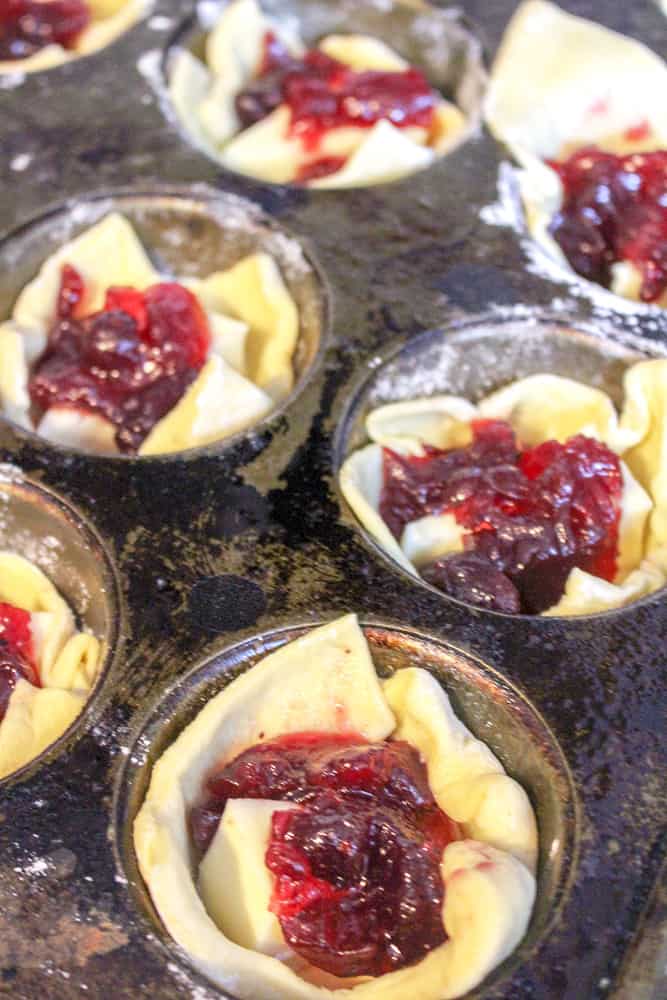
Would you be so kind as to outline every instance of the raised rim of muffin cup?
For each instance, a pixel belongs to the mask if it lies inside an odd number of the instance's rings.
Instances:
[[[628,298],[579,274],[571,266],[549,252],[530,230],[521,191],[519,176],[523,169],[512,157],[511,151],[506,149],[509,160],[502,161],[498,166],[497,181],[498,200],[513,221],[513,226],[526,250],[533,256],[535,274],[544,280],[563,283],[574,289],[593,306],[622,316],[636,316],[648,318],[667,317],[667,307]],[[496,140],[502,148],[500,140]]]
[[[531,374],[557,374],[610,391],[610,397],[618,412],[623,371],[633,363],[667,356],[664,345],[588,321],[567,322],[562,315],[535,309],[532,315],[513,318],[492,313],[469,316],[420,333],[409,341],[397,340],[372,360],[374,365],[351,385],[338,409],[332,448],[335,490],[343,518],[358,534],[365,548],[408,582],[473,613],[493,616],[510,621],[575,624],[624,615],[634,609],[663,599],[667,585],[617,608],[577,615],[510,614],[476,605],[448,594],[429,583],[416,571],[413,575],[396,561],[361,523],[344,496],[340,484],[340,471],[346,459],[369,442],[363,426],[367,414],[374,408],[385,404],[442,394],[457,395],[475,402],[490,393]],[[595,357],[590,369],[600,381],[582,379],[580,370],[554,369],[553,363],[530,367],[507,378],[497,376],[499,352],[494,348],[493,369],[486,365],[486,378],[475,392],[470,393],[442,380],[436,386],[433,381],[434,365],[427,366],[431,391],[404,391],[394,394],[377,392],[377,382],[396,366],[408,364],[430,349],[454,356],[458,350],[468,352],[471,339],[496,339],[504,327],[514,331],[510,336],[517,341],[517,352],[526,351],[529,337],[534,347],[535,334],[542,333],[552,341],[560,339],[576,350],[576,344]],[[458,373],[472,368],[468,361],[458,357]],[[615,367],[621,369],[616,377],[604,374]],[[406,386],[405,376],[401,373],[395,383]],[[414,369],[417,382],[422,368],[415,364]],[[609,383],[600,384],[606,376]],[[478,375],[484,366],[477,366]]]
[[[2,465],[0,469],[0,548],[13,552],[12,539],[19,537],[22,555],[45,573],[73,612],[77,626],[91,631],[100,641],[100,660],[96,679],[79,714],[61,735],[30,761],[0,779],[0,789],[5,789],[34,775],[42,766],[51,762],[72,746],[98,719],[109,698],[124,642],[123,630],[124,608],[120,580],[112,555],[97,530],[84,514],[60,494],[27,476],[12,466]],[[29,511],[36,522],[34,526],[23,526]]]
[[[234,0],[198,0],[192,10],[179,21],[164,43],[157,73],[148,74],[148,79],[158,96],[162,112],[188,146],[228,175],[270,188],[302,191],[310,196],[333,196],[350,195],[360,191],[383,189],[396,186],[428,173],[457,152],[480,133],[483,123],[483,106],[488,80],[483,44],[476,27],[464,13],[454,8],[443,8],[422,0],[388,0],[382,11],[375,0],[344,0],[334,5],[322,0],[287,0],[291,8],[321,8],[332,22],[326,27],[304,32],[304,40],[309,46],[333,32],[369,34],[397,49],[405,48],[405,32],[392,31],[387,27],[388,7],[398,8],[399,16],[414,21],[428,19],[448,22],[465,40],[468,49],[466,70],[459,73],[455,86],[457,93],[451,99],[466,116],[466,126],[456,144],[446,153],[435,158],[432,163],[394,179],[373,184],[319,189],[296,183],[270,181],[229,167],[218,157],[198,143],[173,105],[169,88],[172,63],[182,49],[201,56],[205,39],[216,23],[210,15],[214,8],[217,16]],[[436,91],[443,93],[428,57],[414,58],[408,53],[402,53],[412,66],[422,69]],[[285,12],[285,0],[258,0],[260,7],[273,15]],[[427,51],[428,37],[412,45],[422,56]],[[304,19],[291,12],[286,16],[301,28]],[[365,23],[370,15],[372,28],[359,24],[359,16],[365,12]],[[437,45],[432,39],[433,52],[431,59],[437,61]],[[457,104],[463,91],[462,100],[468,107]],[[356,30],[350,31],[350,22]]]
[[[143,238],[141,218],[163,209],[183,218],[185,230],[188,220],[202,219],[224,236],[226,227],[225,212],[236,213],[243,223],[229,229],[236,236],[245,229],[250,244],[232,260],[218,260],[207,273],[181,272],[173,277],[200,277],[230,266],[246,254],[262,249],[267,251],[279,265],[283,279],[297,306],[300,330],[292,360],[295,376],[294,386],[288,395],[258,421],[228,436],[186,449],[147,455],[135,453],[98,453],[58,444],[15,422],[0,410],[0,418],[19,438],[58,454],[94,460],[144,464],[187,460],[224,454],[243,442],[269,432],[303,393],[321,365],[331,332],[331,305],[329,288],[323,268],[315,258],[309,241],[296,236],[265,214],[259,205],[243,197],[200,183],[185,185],[144,183],[94,191],[62,201],[17,226],[0,239],[0,323],[10,319],[15,301],[26,284],[34,278],[45,260],[62,246],[114,211],[124,214],[135,229],[150,259],[154,262],[175,260],[178,246],[169,246],[168,238],[156,246]],[[45,239],[49,240],[48,250],[44,252]]]
[[[360,614],[360,622],[381,677],[387,677],[396,669],[417,665],[427,668],[450,695],[455,712],[471,731],[497,754],[509,774],[525,788],[537,816],[539,844],[536,900],[526,934],[515,950],[472,993],[476,996],[506,979],[535,952],[555,925],[568,898],[576,872],[581,828],[580,808],[571,772],[559,743],[541,713],[514,682],[467,650],[411,626]],[[150,783],[152,768],[167,748],[217,693],[273,651],[336,617],[333,613],[315,621],[278,626],[240,640],[212,654],[173,683],[133,720],[129,745],[115,777],[112,811],[111,838],[119,880],[125,885],[141,930],[168,959],[177,960],[193,981],[212,988],[211,980],[196,969],[163,926],[138,867],[133,840],[133,825]]]

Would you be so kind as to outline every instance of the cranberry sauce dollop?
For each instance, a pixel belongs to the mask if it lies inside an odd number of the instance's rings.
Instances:
[[[309,50],[300,58],[292,57],[272,33],[267,33],[263,63],[256,79],[236,96],[236,109],[242,126],[246,128],[267,116],[281,104],[289,105],[291,113],[291,134],[299,137],[308,153],[316,152],[323,137],[328,130],[342,126],[370,127],[382,119],[387,120],[397,127],[418,126],[431,130],[436,96],[423,74],[414,68],[396,72],[380,71],[357,72],[317,49]],[[322,176],[340,169],[341,164],[337,157],[321,157],[313,174],[305,173],[301,180]]]
[[[369,744],[357,734],[300,733],[251,747],[207,779],[201,804],[190,812],[190,828],[196,847],[205,851],[212,838],[228,798],[263,798],[292,801],[300,808],[273,814],[266,864],[276,877],[271,909],[277,916],[290,947],[316,967],[338,976],[377,975],[414,963],[445,940],[442,916],[444,889],[440,872],[441,857],[446,845],[461,836],[455,823],[437,806],[429,786],[426,768],[417,751],[404,741]]]
[[[619,156],[592,147],[578,151],[566,161],[548,163],[559,174],[564,190],[563,205],[551,222],[550,230],[575,272],[606,287],[611,284],[611,264],[628,260],[641,274],[640,298],[647,303],[658,300],[667,288],[667,150]]]
[[[403,456],[384,448],[384,480],[379,511],[397,540],[406,524],[427,515],[451,513],[466,530],[464,553],[442,558],[423,570],[422,577],[449,595],[486,608],[512,614],[539,613],[556,603],[563,594],[568,574],[575,566],[610,581],[615,577],[622,488],[622,476],[618,457],[599,441],[579,434],[562,444],[552,440],[520,452],[513,429],[504,421],[475,421],[473,425],[473,441],[468,446],[444,451],[427,447],[422,456]]]
[[[41,686],[38,670],[33,658],[32,638],[30,626],[30,613],[7,603],[0,603],[0,720],[4,718],[11,695],[19,679],[23,678],[36,687]]]
[[[82,0],[0,0],[0,60],[15,60],[27,58],[50,44],[57,44],[69,49],[75,45],[80,34],[90,24],[90,11],[87,3]]]
[[[81,276],[70,265],[64,265],[55,321],[50,331],[47,347],[35,365],[29,383],[31,401],[39,411],[46,411],[55,404],[102,416],[115,425],[117,446],[124,452],[136,451],[153,426],[176,404],[204,364],[210,344],[210,334],[206,317],[195,296],[180,284],[168,282],[158,283],[141,292],[132,288],[112,287],[107,291],[104,309],[84,317],[86,289]]]

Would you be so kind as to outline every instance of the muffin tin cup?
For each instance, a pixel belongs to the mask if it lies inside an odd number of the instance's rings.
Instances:
[[[623,399],[623,376],[629,367],[639,362],[667,356],[665,348],[646,339],[625,337],[603,327],[590,324],[568,325],[559,318],[536,312],[528,319],[504,319],[492,314],[471,318],[439,330],[429,331],[389,348],[382,358],[376,358],[371,372],[364,375],[343,402],[334,443],[334,466],[338,475],[345,459],[369,442],[365,429],[365,419],[372,410],[383,405],[439,395],[454,395],[474,403],[512,382],[537,374],[551,374],[578,381],[605,392],[620,411]],[[368,546],[415,586],[439,594],[444,601],[465,604],[402,568],[358,520],[343,497],[339,486],[339,500]],[[628,607],[621,608],[560,620],[573,622],[625,614]],[[633,603],[647,603],[664,598],[664,588]],[[468,604],[469,610],[497,617],[501,612],[485,611]],[[537,625],[555,620],[534,615],[528,617]]]
[[[467,122],[457,146],[465,142],[479,130],[482,113],[482,103],[487,81],[481,44],[473,27],[457,9],[444,10],[420,1],[395,5],[390,17],[387,6],[374,0],[342,0],[334,5],[323,0],[264,0],[263,9],[271,19],[289,24],[308,47],[313,47],[322,37],[343,33],[369,35],[387,44],[413,65],[421,69],[435,88],[464,111]],[[151,73],[151,81],[166,117],[178,130],[184,139],[198,149],[197,139],[189,131],[172,104],[169,87],[175,59],[182,49],[188,50],[206,65],[206,38],[227,3],[207,0],[195,4],[195,11],[181,21],[168,42],[157,70]],[[211,153],[201,149],[202,154],[219,162]]]
[[[335,473],[361,387],[397,346],[419,345],[423,330],[439,330],[447,339],[472,323],[559,323],[580,331],[610,352],[665,352],[667,318],[629,310],[616,314],[535,270],[516,231],[493,222],[502,149],[483,131],[425,171],[388,186],[326,194],[264,184],[225,171],[185,141],[160,101],[161,62],[184,16],[178,0],[158,0],[150,15],[108,49],[64,67],[0,84],[3,101],[0,228],[3,249],[49,211],[49,205],[67,205],[70,213],[97,192],[187,199],[243,197],[303,246],[325,289],[322,345],[293,402],[259,429],[235,442],[186,456],[146,461],[107,460],[58,450],[0,420],[0,459],[73,504],[114,555],[123,605],[125,645],[100,693],[100,711],[47,766],[39,766],[7,795],[0,824],[0,984],[19,999],[111,994],[122,1000],[150,993],[169,999],[218,996],[174,954],[115,860],[107,832],[124,837],[123,815],[110,805],[115,779],[124,766],[137,769],[158,744],[142,741],[142,714],[165,695],[174,713],[195,664],[225,662],[242,643],[351,610],[407,641],[461,651],[475,677],[485,676],[506,706],[513,697],[543,721],[564,758],[575,790],[573,856],[553,911],[519,957],[476,995],[485,1000],[601,1000],[606,996],[651,1000],[657,984],[657,888],[664,857],[663,830],[666,605],[663,593],[616,613],[579,620],[513,619],[472,610],[408,579],[365,541],[339,496]],[[667,51],[667,19],[650,0],[629,5],[609,0],[596,6],[595,17]],[[493,54],[516,0],[464,1],[463,7]],[[21,280],[11,264],[1,274],[4,315]],[[567,9],[590,16],[590,3],[572,0]],[[175,730],[158,714],[155,735],[165,721],[165,743]],[[379,15],[391,15],[387,0],[376,0]]]
[[[619,318],[627,316],[636,324],[647,329],[665,330],[667,310],[656,304],[627,299],[575,272],[564,259],[558,257],[534,237],[529,228],[521,192],[520,174],[522,170],[512,162],[503,162],[499,167],[497,191],[498,201],[494,209],[504,221],[504,225],[510,226],[518,235],[531,267],[536,273],[566,285],[571,294],[585,298],[590,302],[595,312],[611,314]],[[506,153],[511,158],[511,150]]]
[[[71,747],[75,740],[97,720],[112,692],[117,665],[122,652],[122,602],[116,570],[108,550],[90,522],[64,499],[38,483],[22,476],[18,469],[0,466],[0,550],[11,551],[28,559],[45,573],[73,611],[78,628],[94,634],[100,641],[100,660],[97,679],[80,714],[66,730],[36,758],[0,780],[0,787],[5,788],[28,777]]]
[[[467,652],[419,632],[393,623],[361,623],[378,673],[383,678],[416,663],[430,671],[448,693],[457,716],[497,754],[507,770],[527,791],[536,813],[540,836],[536,903],[526,937],[516,952],[491,974],[475,995],[485,995],[486,989],[504,981],[545,940],[567,902],[576,867],[579,833],[577,797],[564,755],[542,717],[515,686]],[[115,789],[112,832],[118,870],[137,908],[176,959],[183,961],[183,953],[164,931],[137,866],[132,833],[134,820],[146,794],[154,763],[209,700],[235,678],[273,651],[305,634],[314,624],[288,626],[253,636],[226,649],[192,670],[144,712],[133,728],[128,752],[118,772]]]
[[[233,447],[244,439],[261,438],[261,431],[275,423],[301,392],[324,354],[329,312],[327,291],[316,266],[298,241],[274,223],[250,202],[200,185],[191,189],[165,186],[145,190],[129,188],[96,192],[48,211],[10,233],[0,244],[0,321],[9,317],[18,295],[50,255],[113,212],[121,213],[132,225],[158,273],[170,277],[205,278],[216,271],[228,269],[248,255],[264,251],[275,260],[299,312],[300,330],[292,361],[296,383],[289,395],[260,421],[225,438],[186,451],[146,457],[135,455],[102,456],[86,455],[92,460],[150,462],[214,452]],[[30,439],[44,448],[76,455],[85,453],[49,442],[35,432],[13,425],[19,438]],[[0,420],[11,423],[0,411]]]

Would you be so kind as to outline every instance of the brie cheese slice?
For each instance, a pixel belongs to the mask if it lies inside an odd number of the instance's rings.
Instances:
[[[216,833],[199,867],[199,891],[209,913],[222,932],[231,940],[244,947],[269,955],[285,958],[291,954],[283,936],[278,919],[269,909],[275,878],[264,863],[269,841],[273,812],[297,808],[293,803],[254,799],[234,799],[227,802]]]
[[[95,454],[112,455],[120,453],[115,441],[115,426],[98,414],[84,412],[64,406],[54,405],[43,415],[36,428],[36,433],[52,443]]]
[[[212,356],[185,394],[172,410],[154,426],[139,448],[139,455],[145,456],[177,451],[204,445],[231,435],[263,418],[273,408],[273,402],[267,394],[237,372],[219,356]]]
[[[448,513],[437,515],[428,515],[407,524],[401,536],[400,545],[407,559],[418,569],[448,555],[463,551],[465,531],[457,522],[453,514]]]

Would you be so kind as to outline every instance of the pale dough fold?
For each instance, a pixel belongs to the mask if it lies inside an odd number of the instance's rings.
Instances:
[[[369,437],[375,442],[400,453],[411,454],[422,454],[423,444],[442,449],[464,446],[471,441],[470,421],[476,417],[476,408],[466,400],[453,396],[437,396],[429,398],[386,404],[371,411],[366,418],[366,429]]]
[[[262,251],[247,256],[226,270],[216,272],[203,279],[185,278],[181,283],[197,297],[206,312],[211,333],[211,345],[207,363],[179,402],[155,425],[138,450],[144,456],[200,446],[233,434],[258,422],[290,393],[294,384],[293,358],[299,335],[299,313],[275,260]],[[132,225],[119,212],[112,212],[51,255],[17,298],[11,319],[0,325],[0,406],[7,417],[29,430],[32,426],[28,388],[30,367],[43,352],[56,309],[63,264],[69,264],[81,274],[87,289],[82,308],[86,314],[102,309],[107,289],[112,286],[129,286],[142,291],[166,278],[155,270]],[[56,444],[100,454],[118,454],[114,426],[98,413],[83,413],[63,405],[53,406],[44,414],[36,428],[37,433]]]
[[[405,1000],[406,995],[435,1000],[458,997],[476,984],[514,949],[525,933],[535,897],[534,861],[536,846],[535,819],[526,795],[506,774],[494,755],[461,724],[437,683],[420,668],[405,670],[382,685],[377,678],[367,644],[354,615],[347,615],[275,651],[212,699],[155,764],[146,799],[135,821],[134,840],[140,868],[165,927],[196,967],[217,985],[246,1000],[259,995],[266,1000],[312,1000],[353,996],[365,1000]],[[287,732],[310,731],[355,731],[375,742],[393,735],[411,739],[425,758],[431,782],[446,778],[434,793],[441,805],[448,798],[464,819],[466,833],[481,830],[490,835],[488,844],[469,839],[449,845],[443,855],[442,871],[446,887],[443,919],[450,938],[415,966],[363,982],[351,989],[327,989],[307,982],[276,958],[235,945],[217,927],[196,890],[186,816],[198,798],[204,778],[215,763],[227,761],[249,746]],[[458,786],[467,782],[471,794],[468,806]],[[447,762],[437,759],[443,749],[450,755]]]
[[[43,572],[27,560],[11,552],[0,552],[0,601],[29,612],[34,655],[42,686],[38,688],[23,680],[19,680],[9,700],[6,713],[0,724],[0,778],[5,777],[40,754],[66,730],[80,713],[96,680],[100,664],[100,644],[92,634],[77,631],[72,613],[64,600]]]
[[[667,574],[667,361],[651,360],[631,366],[624,377],[625,401],[620,420],[609,397],[601,390],[552,374],[536,374],[513,383],[483,399],[476,407],[460,397],[442,396],[385,404],[367,414],[365,429],[372,443],[355,451],[345,461],[339,473],[340,490],[357,518],[382,549],[412,575],[431,561],[463,550],[464,534],[451,514],[425,516],[405,526],[399,545],[379,513],[383,482],[383,446],[406,455],[420,455],[425,444],[445,450],[464,446],[472,440],[471,421],[478,419],[498,419],[510,422],[522,447],[529,447],[551,439],[562,442],[578,433],[599,439],[620,456],[623,481],[616,580],[612,584],[579,569],[571,570],[562,599],[543,613],[547,616],[589,614],[623,606],[664,586]]]
[[[271,410],[273,403],[270,397],[250,381],[238,373],[220,357],[213,355],[181,399],[165,418],[159,421],[141,444],[138,454],[145,456],[183,450],[210,443],[223,437],[227,437],[261,419]]]
[[[448,697],[434,677],[421,668],[406,668],[383,683],[384,694],[398,722],[392,737],[408,742],[419,750],[427,764],[429,783],[438,804],[449,816],[462,826],[464,834],[515,856],[534,872],[536,867],[538,846],[537,827],[532,807],[523,788],[506,774],[499,761],[484,743],[474,737],[454,713]]]
[[[294,381],[292,360],[298,337],[299,321],[297,309],[285,285],[277,265],[271,256],[265,253],[257,253],[245,258],[228,270],[216,273],[202,282],[205,297],[216,311],[230,314],[243,322],[249,331],[246,343],[245,360],[248,377],[276,401],[283,399],[291,391]]]
[[[632,367],[626,374],[624,382],[625,402],[621,418],[621,425],[630,435],[634,435],[637,443],[625,454],[625,460],[630,469],[652,498],[653,506],[649,524],[648,549],[663,549],[667,544],[667,361],[642,362]]]
[[[667,64],[648,48],[636,41],[593,22],[568,14],[547,0],[523,0],[511,20],[493,66],[485,107],[485,118],[493,134],[509,148],[523,168],[517,173],[529,230],[548,254],[568,269],[569,263],[547,230],[552,218],[561,207],[563,192],[559,177],[542,161],[567,157],[577,149],[590,145],[618,154],[667,148],[667,111],[661,98],[667,86]],[[623,261],[613,266],[612,292],[638,301],[641,277],[632,264]],[[658,304],[667,306],[667,294]],[[646,135],[640,126],[648,126]]]
[[[331,175],[307,182],[307,186],[318,188],[345,188],[387,183],[430,165],[437,155],[443,155],[460,142],[467,131],[466,117],[455,105],[441,98],[436,106],[432,134],[419,127],[400,129],[383,120],[369,129],[346,125],[328,130],[315,151],[306,149],[300,139],[290,134],[291,112],[285,104],[244,130],[235,109],[235,96],[252,81],[261,67],[266,33],[271,30],[296,57],[304,48],[300,39],[263,13],[256,0],[236,0],[225,7],[206,42],[206,66],[186,50],[177,51],[170,67],[169,91],[179,119],[193,141],[228,168],[272,183],[290,183],[297,179],[302,166],[325,157],[349,158],[343,167]],[[365,35],[336,35],[324,37],[317,45],[323,52],[357,71],[375,70],[392,72],[406,70],[408,63],[382,41]]]
[[[624,431],[619,428],[616,410],[609,396],[600,390],[568,378],[550,374],[537,374],[515,382],[482,400],[478,408],[480,416],[485,419],[507,420],[512,426],[523,446],[530,447],[551,439],[563,442],[574,435],[583,433],[601,440],[613,450],[620,453],[637,440],[636,434],[628,429]]]
[[[0,61],[0,73],[28,73],[52,68],[80,57],[94,53],[112,42],[139,20],[149,8],[151,0],[87,0],[91,13],[91,21],[87,28],[83,31],[72,49],[67,49],[58,44],[52,44],[44,47],[33,55],[23,59]]]
[[[567,13],[547,0],[525,0],[518,8],[508,26],[492,69],[485,109],[487,123],[496,137],[509,145],[519,158],[525,153],[542,159],[559,157],[563,151],[592,143],[606,148],[605,141],[645,122],[651,126],[656,148],[667,145],[667,111],[660,96],[667,85],[667,67],[662,59],[642,44],[593,22]]]

